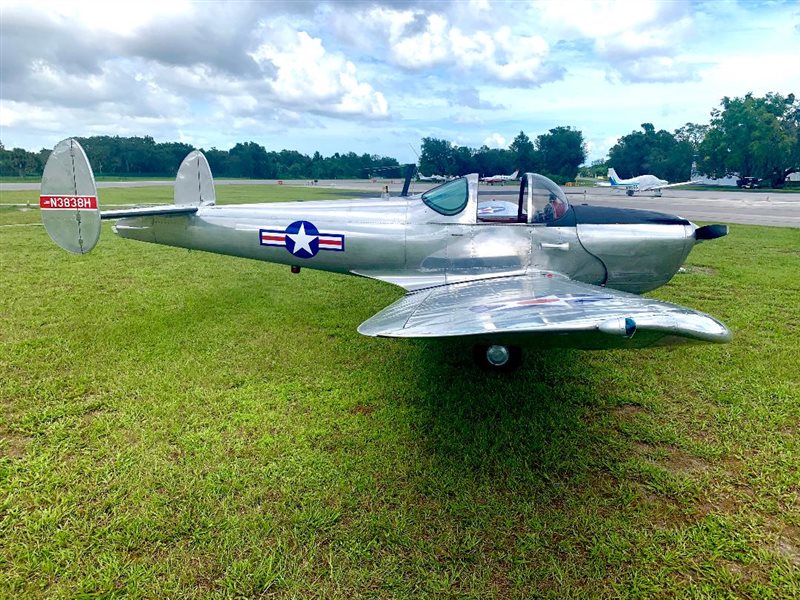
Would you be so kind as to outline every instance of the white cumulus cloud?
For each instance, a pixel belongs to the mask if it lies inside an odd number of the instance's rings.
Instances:
[[[355,65],[339,54],[328,53],[319,38],[315,38],[303,31],[272,31],[272,35],[251,54],[258,64],[272,65],[276,70],[275,77],[267,82],[279,103],[312,111],[346,114],[357,114],[369,117],[382,117],[388,115],[388,102],[382,93],[377,91],[369,84],[358,79]]]
[[[657,0],[563,0],[559,2],[549,2],[541,4],[541,13],[544,23],[549,30],[567,39],[584,39],[592,42],[595,55],[606,63],[613,78],[628,82],[651,82],[684,81],[696,78],[694,65],[680,57],[683,45],[694,33],[694,24],[688,4],[680,2],[664,2]]]
[[[519,87],[534,86],[561,78],[565,70],[547,63],[550,48],[545,39],[537,35],[520,35],[504,24],[494,30],[465,30],[452,22],[445,14],[420,10],[397,10],[385,8],[373,8],[353,15],[333,15],[334,23],[341,38],[359,47],[386,48],[387,58],[396,65],[411,71],[456,71],[486,80]]]
[[[493,133],[482,141],[484,145],[490,148],[505,148],[509,145],[505,137],[498,133]]]

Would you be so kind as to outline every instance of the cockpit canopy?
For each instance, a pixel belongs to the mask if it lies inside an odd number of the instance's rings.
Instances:
[[[544,176],[528,172],[521,182],[520,196],[524,197],[526,184],[529,189],[532,207],[532,217],[528,222],[537,223],[547,223],[557,220],[563,216],[569,208],[569,203],[563,191],[556,183]]]
[[[556,183],[544,176],[533,173],[527,173],[522,177],[517,197],[488,198],[484,196],[478,199],[478,220],[495,222],[536,223],[548,223],[558,220],[569,211],[569,203],[563,191]],[[469,203],[469,185],[467,177],[463,177],[443,184],[429,190],[421,196],[423,203],[433,210],[445,216],[453,216],[462,212]]]

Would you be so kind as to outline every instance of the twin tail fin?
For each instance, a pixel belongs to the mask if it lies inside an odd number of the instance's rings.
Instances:
[[[70,138],[57,143],[46,164],[42,178],[39,204],[42,216],[43,225],[53,241],[63,249],[76,254],[86,254],[94,248],[99,239],[102,220],[129,217],[186,215],[195,213],[199,207],[215,205],[216,200],[213,179],[206,157],[199,151],[193,151],[184,159],[179,168],[174,188],[174,205],[152,206],[105,211],[100,211],[96,184],[91,165],[83,149],[77,140]]]

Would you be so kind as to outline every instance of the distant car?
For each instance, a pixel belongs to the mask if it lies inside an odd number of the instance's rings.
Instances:
[[[737,180],[737,187],[745,189],[753,189],[757,188],[759,183],[760,179],[755,177],[742,177]]]

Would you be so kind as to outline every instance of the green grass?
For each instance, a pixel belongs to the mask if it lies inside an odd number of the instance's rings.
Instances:
[[[552,351],[528,354],[522,370],[510,376],[488,375],[472,366],[469,348],[455,343],[371,339],[356,334],[357,325],[402,294],[396,288],[368,280],[308,271],[293,276],[286,267],[122,240],[106,229],[94,253],[80,258],[55,248],[41,227],[0,227],[0,597],[387,597],[797,597],[800,593],[800,371],[797,359],[800,305],[800,230],[734,225],[728,237],[698,246],[688,260],[688,271],[652,295],[709,312],[729,324],[736,336],[730,345],[605,352]],[[37,214],[8,211],[7,222]],[[161,192],[140,189],[140,199]]]

